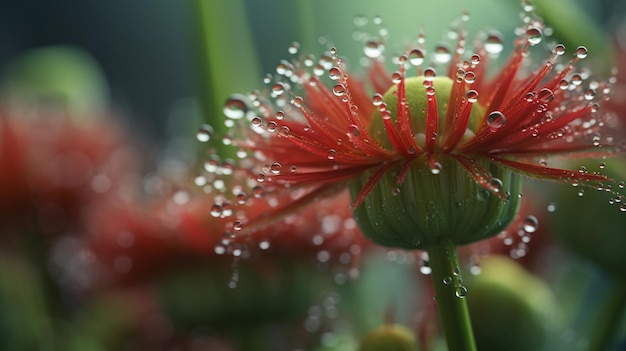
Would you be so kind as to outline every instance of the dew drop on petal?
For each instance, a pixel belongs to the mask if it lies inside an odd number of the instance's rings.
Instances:
[[[360,130],[358,126],[354,124],[351,125],[347,127],[347,134],[355,137],[359,137],[360,135]]]
[[[542,32],[539,28],[535,27],[529,27],[526,31],[527,40],[529,44],[533,46],[538,44],[541,42],[542,38]]]
[[[284,93],[285,89],[285,87],[282,82],[281,84],[280,82],[275,84],[274,84],[272,88],[272,92],[276,95],[280,95]]]
[[[493,111],[488,115],[487,119],[487,123],[493,132],[494,131],[502,127],[506,122],[506,118],[504,114],[499,111]]]
[[[536,231],[538,228],[538,220],[535,216],[531,215],[529,215],[524,219],[523,224],[523,230],[528,233],[532,233]]]
[[[430,82],[431,82],[435,79],[436,75],[436,71],[432,68],[428,68],[426,69],[425,69],[423,74],[424,74],[425,81]]]
[[[566,49],[564,45],[562,44],[557,44],[553,50],[553,52],[557,55],[561,56],[565,54]]]
[[[578,59],[583,59],[587,57],[588,53],[588,52],[587,48],[583,46],[579,46],[576,50],[575,54]]]
[[[471,65],[476,66],[480,61],[480,55],[476,54],[473,54],[470,59],[470,61]]]
[[[383,102],[383,97],[380,93],[375,93],[372,99],[372,102],[374,106],[380,106]]]
[[[337,80],[341,78],[341,74],[342,74],[341,70],[337,67],[332,67],[329,71],[329,78],[332,80]]]
[[[270,171],[271,173],[276,175],[280,174],[282,170],[282,166],[280,163],[276,162],[270,166]]]
[[[210,213],[212,217],[216,217],[217,218],[221,216],[222,214],[222,206],[218,204],[213,204],[210,210]]]
[[[333,90],[333,94],[336,96],[343,96],[346,92],[346,87],[342,84],[338,84],[334,86],[332,90]]]
[[[466,287],[462,285],[461,285],[457,287],[456,286],[455,295],[458,298],[465,298],[467,295],[468,291]]]
[[[471,90],[466,93],[467,100],[468,102],[473,103],[477,102],[478,96],[478,92],[475,90]]]
[[[206,124],[203,124],[199,129],[196,135],[197,140],[201,142],[209,142],[213,134],[213,129],[210,125]]]
[[[335,149],[330,149],[327,154],[327,158],[330,160],[334,160],[336,156],[336,152],[337,153]]]
[[[397,72],[392,73],[391,78],[393,84],[399,84],[401,82],[402,78],[402,74],[400,72],[396,71]]]
[[[452,282],[452,278],[451,276],[447,276],[443,278],[443,281],[442,279],[443,284],[448,285]]]
[[[275,116],[277,120],[282,120],[284,117],[284,113],[283,111],[280,111],[276,112]]]
[[[465,83],[469,84],[473,84],[474,83],[476,79],[476,75],[475,73],[470,71],[465,73],[464,76]]]

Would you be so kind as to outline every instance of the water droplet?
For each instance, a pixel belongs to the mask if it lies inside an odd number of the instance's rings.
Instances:
[[[472,84],[475,82],[476,78],[476,74],[473,72],[466,72],[464,76],[464,79],[467,84]]]
[[[443,284],[448,285],[452,282],[452,278],[451,276],[447,276],[443,278],[443,281],[442,279]]]
[[[440,44],[435,47],[433,58],[435,62],[443,64],[448,63],[451,59],[452,56],[448,47],[444,44]]]
[[[538,100],[543,103],[548,103],[553,100],[554,96],[554,93],[548,88],[544,88],[540,90],[537,95]]]
[[[397,72],[392,73],[391,78],[392,83],[395,84],[399,84],[402,80],[402,75],[400,72],[396,71]]]
[[[237,231],[241,231],[243,228],[243,221],[239,220],[236,220],[233,224],[233,230]]]
[[[580,189],[578,192],[578,196],[581,197],[584,195],[584,189]]]
[[[280,163],[276,162],[270,166],[270,171],[271,173],[276,175],[280,174],[282,170],[282,166]]]
[[[486,52],[492,55],[497,55],[502,52],[503,48],[503,40],[501,34],[499,33],[491,32],[487,37],[484,46]]]
[[[432,269],[430,265],[428,260],[425,259],[421,261],[419,269],[421,274],[428,275],[432,273]]]
[[[429,81],[431,82],[435,79],[436,75],[436,71],[432,68],[430,67],[426,69],[425,69],[423,74],[424,74],[425,81]]]
[[[334,160],[336,156],[336,152],[337,153],[335,149],[331,149],[328,151],[327,158],[330,160]]]
[[[372,98],[372,104],[375,106],[380,106],[383,102],[383,97],[380,93],[376,93]]]
[[[457,287],[456,286],[455,295],[458,298],[465,298],[467,295],[468,291],[466,287],[462,285],[461,285]]]
[[[532,46],[536,45],[540,43],[542,39],[542,30],[536,27],[529,27],[526,31],[527,40],[530,45]]]
[[[293,55],[297,54],[300,48],[300,44],[297,42],[292,42],[290,46],[288,48],[288,52]]]
[[[565,46],[562,44],[557,44],[553,50],[553,52],[557,55],[561,56],[565,54],[566,50]]]
[[[503,186],[503,185],[502,181],[498,178],[492,178],[490,182],[490,184],[495,192],[500,192]]]
[[[579,46],[576,50],[575,54],[578,59],[583,59],[587,57],[588,53],[588,52],[587,48],[583,46]]]
[[[299,108],[303,106],[303,98],[299,96],[297,96],[293,98],[291,102],[292,102],[293,105]]]
[[[523,230],[528,233],[532,233],[536,231],[538,228],[538,220],[535,216],[531,215],[529,215],[524,219],[523,226]]]
[[[284,117],[284,113],[283,111],[280,111],[276,112],[275,116],[277,120],[282,120]]]
[[[384,45],[382,41],[375,39],[373,39],[366,42],[364,47],[363,49],[366,56],[371,58],[375,58],[380,57],[384,50]]]
[[[478,94],[478,92],[474,90],[469,90],[466,95],[468,102],[473,103],[477,102]]]
[[[622,212],[626,212],[626,203],[622,203],[621,205],[620,203],[619,210]]]
[[[470,57],[470,61],[471,65],[476,66],[480,61],[480,55],[476,54],[474,54]]]
[[[342,74],[341,70],[337,67],[332,67],[329,71],[329,78],[332,80],[336,80],[340,79]]]
[[[442,164],[438,162],[435,162],[430,165],[430,172],[435,175],[437,175],[441,173],[442,168]]]
[[[424,59],[424,53],[419,49],[414,49],[409,52],[408,58],[410,63],[415,66],[419,66],[423,63]]]
[[[248,198],[246,194],[242,192],[236,194],[236,202],[241,205],[246,203]]]
[[[393,189],[392,187],[391,194],[394,196],[396,196],[400,194],[400,192],[401,192],[399,187],[394,187]]]
[[[601,137],[597,135],[595,135],[592,139],[592,141],[593,145],[597,147],[601,145],[600,141],[601,139]]]
[[[493,111],[488,115],[487,122],[488,126],[490,127],[492,131],[495,131],[503,126],[506,122],[506,118],[502,112],[498,111]]]
[[[240,119],[244,117],[247,113],[249,109],[247,104],[244,99],[243,95],[236,94],[228,98],[224,106],[223,111],[226,117],[232,119]]]
[[[338,84],[333,87],[333,94],[336,96],[343,96],[346,92],[347,89],[346,88],[343,84]]]
[[[259,242],[259,248],[262,250],[268,250],[270,247],[270,242],[267,240],[263,240]]]
[[[213,129],[210,125],[204,124],[199,128],[199,129],[196,135],[197,140],[201,142],[209,142],[213,134]]]
[[[272,88],[272,92],[276,95],[280,95],[284,93],[285,89],[285,87],[283,83],[279,82],[279,83],[274,84]]]
[[[601,162],[599,165],[600,170],[601,169],[604,169],[606,167],[606,163],[605,162]]]
[[[576,86],[578,86],[582,84],[583,79],[581,75],[577,73],[573,75],[571,79],[571,83]]]
[[[211,208],[210,207],[210,212],[211,216],[218,218],[219,217],[222,215],[222,206],[218,204],[213,204]]]
[[[593,100],[594,96],[595,98],[596,93],[594,89],[588,89],[585,91],[584,98],[584,99],[588,101]]]
[[[281,137],[288,137],[290,134],[290,130],[288,126],[281,126],[278,132],[278,135]]]
[[[358,126],[353,124],[349,126],[348,125],[347,134],[350,135],[351,135],[355,137],[359,137],[360,135],[360,130]]]

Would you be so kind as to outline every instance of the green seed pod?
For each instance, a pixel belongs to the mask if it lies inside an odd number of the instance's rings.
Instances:
[[[359,351],[417,351],[418,349],[417,342],[414,333],[406,327],[395,324],[390,324],[388,325],[384,325],[368,333],[362,340]]]
[[[436,148],[433,153],[422,153],[410,159],[400,160],[390,167],[374,186],[361,205],[354,210],[354,216],[365,235],[378,244],[406,249],[423,249],[444,242],[450,242],[456,245],[468,244],[497,234],[513,220],[519,208],[521,187],[521,175],[504,168],[487,158],[470,155],[455,155],[455,151],[443,152]],[[406,79],[406,99],[412,118],[410,127],[418,145],[424,134],[428,97],[423,77]],[[433,80],[440,121],[447,114],[448,102],[452,81],[445,77]],[[381,113],[377,111],[373,117],[370,132],[381,144],[387,146],[391,143],[384,130]],[[372,170],[362,174],[349,185],[353,200],[378,170]],[[397,90],[395,85],[384,95],[383,100],[391,114],[391,120],[396,120]],[[477,115],[481,110],[480,106],[474,106],[470,120],[469,132],[475,132]],[[398,178],[403,175],[405,163],[411,160],[404,180],[399,184]],[[491,191],[487,190],[479,181],[490,183]],[[466,167],[481,171],[472,174]],[[465,165],[461,164],[458,159],[464,159]]]
[[[549,311],[554,304],[553,296],[546,284],[526,271],[514,261],[506,257],[492,256],[481,260],[482,273],[476,276],[470,276],[467,280],[469,298],[468,302],[477,348],[482,351],[498,350],[524,351],[545,350],[553,323]]]

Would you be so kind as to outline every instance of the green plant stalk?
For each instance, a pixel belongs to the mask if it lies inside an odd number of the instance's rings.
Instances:
[[[217,1],[209,0],[194,0],[191,9],[194,17],[197,53],[199,59],[196,64],[198,71],[197,77],[198,91],[197,96],[200,103],[204,121],[212,126],[217,137],[210,140],[210,146],[214,147],[220,154],[226,155],[220,136],[224,135],[227,131],[224,121],[223,105],[227,98],[234,93],[239,93],[249,91],[258,86],[261,81],[259,62],[251,34],[246,9],[242,0]]]
[[[429,257],[429,263],[432,270],[431,275],[433,282],[439,314],[449,351],[461,350],[466,351],[475,351],[476,347],[466,300],[465,298],[457,296],[457,290],[463,286],[459,268],[459,263],[455,245],[451,242],[443,242],[427,249]]]
[[[612,284],[604,300],[600,310],[593,325],[594,327],[589,337],[589,346],[588,350],[593,351],[601,351],[608,350],[614,335],[626,308],[626,280],[619,278],[614,278]]]

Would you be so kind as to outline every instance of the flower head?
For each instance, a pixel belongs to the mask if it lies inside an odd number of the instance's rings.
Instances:
[[[426,51],[424,37],[418,38],[417,44],[395,59],[397,70],[389,75],[384,66],[383,43],[374,41],[366,42],[365,53],[369,60],[368,79],[364,81],[349,75],[346,61],[333,47],[316,62],[310,55],[279,62],[276,76],[267,78],[268,98],[258,91],[248,96],[235,95],[226,103],[225,114],[232,119],[248,120],[249,126],[244,133],[237,129],[226,141],[239,148],[240,166],[257,180],[252,191],[264,194],[275,207],[271,214],[258,219],[246,219],[250,228],[308,204],[316,199],[350,189],[355,218],[366,235],[380,244],[408,248],[423,248],[442,240],[465,244],[498,233],[512,220],[519,206],[521,175],[575,184],[606,180],[606,176],[546,166],[546,157],[558,154],[590,156],[600,150],[604,155],[611,140],[600,134],[602,115],[598,113],[599,103],[610,90],[606,84],[593,81],[583,84],[588,73],[575,71],[577,63],[588,55],[585,47],[578,47],[569,61],[559,63],[566,50],[562,44],[554,45],[551,56],[534,68],[530,59],[531,48],[542,42],[544,23],[527,12],[510,56],[501,70],[491,77],[488,73],[491,58],[503,50],[501,35],[487,34],[475,43],[474,54],[467,51],[465,30],[459,28],[455,51],[443,45],[436,47],[433,54],[434,68],[425,66]],[[236,189],[244,189],[249,184],[237,184]]]

